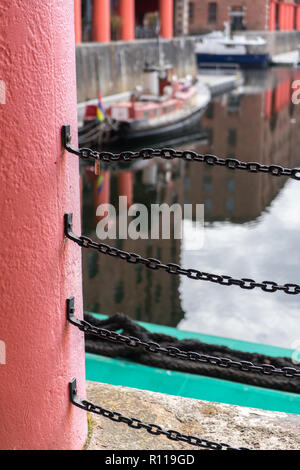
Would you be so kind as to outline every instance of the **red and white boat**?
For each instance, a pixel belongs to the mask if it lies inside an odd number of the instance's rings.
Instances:
[[[106,119],[102,123],[98,123],[100,136],[102,130],[102,142],[117,141],[130,141],[157,137],[162,138],[171,138],[184,133],[197,125],[211,98],[209,88],[191,77],[179,80],[172,74],[171,66],[161,65],[157,67],[147,66],[144,70],[144,85],[142,89],[138,89],[132,93],[129,100],[115,103],[105,110]],[[89,105],[86,109],[84,120],[84,129],[97,122],[97,105]],[[98,143],[101,143],[101,138],[98,138]]]

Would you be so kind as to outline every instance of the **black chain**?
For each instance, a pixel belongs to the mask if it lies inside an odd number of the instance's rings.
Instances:
[[[148,268],[154,270],[163,270],[172,275],[182,275],[186,276],[190,279],[213,282],[225,286],[231,286],[235,285],[246,290],[251,290],[255,288],[259,288],[266,292],[272,293],[278,291],[282,291],[287,294],[296,295],[300,293],[300,286],[297,284],[289,284],[279,285],[275,282],[271,281],[264,281],[260,283],[248,278],[236,279],[229,276],[203,272],[196,269],[186,269],[176,264],[171,263],[163,264],[160,260],[152,258],[145,258],[138,254],[129,252],[115,248],[103,243],[98,243],[85,236],[76,236],[72,231],[71,214],[65,214],[65,235],[80,246],[84,248],[92,248],[103,254],[118,258],[132,264],[143,264]]]
[[[289,378],[300,378],[300,370],[290,367],[277,368],[276,366],[269,364],[256,365],[249,361],[234,361],[228,358],[211,356],[191,351],[184,351],[172,346],[166,347],[161,347],[158,343],[142,341],[138,338],[130,336],[129,337],[116,332],[94,326],[84,320],[80,320],[74,316],[74,298],[67,299],[67,317],[68,321],[77,327],[83,332],[114,343],[126,345],[132,348],[141,348],[150,353],[160,353],[178,359],[192,361],[204,364],[208,364],[227,369],[232,368],[237,369],[243,372],[250,372],[271,376],[271,375],[282,376]]]
[[[164,430],[162,427],[155,424],[147,424],[138,419],[125,417],[120,413],[103,408],[88,401],[80,399],[77,394],[76,381],[74,378],[69,384],[70,390],[70,398],[72,403],[76,406],[89,412],[91,412],[107,418],[114,422],[127,424],[131,428],[139,430],[139,429],[143,429],[153,436],[160,436],[162,435],[173,441],[179,441],[198,447],[210,450],[231,450],[235,451],[246,450],[251,450],[243,447],[238,448],[234,448],[227,444],[214,442],[195,436],[183,434],[174,430]]]
[[[108,162],[130,162],[141,158],[147,160],[159,157],[163,159],[170,160],[177,158],[190,162],[197,162],[204,163],[210,166],[220,166],[232,170],[245,170],[251,173],[256,173],[261,172],[270,174],[277,177],[283,176],[287,176],[296,180],[300,180],[300,169],[295,168],[291,169],[276,165],[264,165],[257,162],[244,162],[237,159],[229,158],[225,159],[209,154],[202,155],[190,150],[185,150],[181,151],[170,148],[157,149],[145,148],[135,152],[131,151],[126,151],[115,154],[115,153],[104,151],[101,152],[86,148],[77,149],[70,145],[70,131],[69,126],[63,126],[62,131],[64,148],[70,152],[76,155],[81,159],[86,161],[90,160]]]

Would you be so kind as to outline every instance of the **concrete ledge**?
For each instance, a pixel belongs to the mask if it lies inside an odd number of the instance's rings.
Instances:
[[[105,408],[122,413],[128,417],[133,417],[148,423],[153,423],[161,426],[165,429],[172,429],[187,434],[192,434],[213,441],[227,443],[234,447],[246,447],[257,450],[293,450],[300,449],[300,416],[208,402],[117,386],[113,386],[94,382],[87,382],[87,394],[88,400]],[[88,446],[88,450],[197,450],[198,448],[188,444],[172,441],[162,436],[158,437],[152,436],[144,430],[135,430],[122,423],[116,423],[106,418],[92,414],[91,419],[91,436]]]
[[[77,90],[77,100],[79,103],[91,100],[97,98],[98,91],[100,87],[103,96],[107,96],[125,92],[133,89],[138,85],[143,85],[143,71],[146,60],[150,63],[158,63],[158,44],[156,39],[147,39],[149,40],[123,41],[115,41],[108,43],[84,43],[77,45],[76,50]],[[194,49],[194,40],[191,38],[182,37],[169,40],[167,39],[161,40],[161,48],[164,59],[166,63],[172,63],[174,67],[174,73],[181,77],[188,74],[195,75],[197,71]]]

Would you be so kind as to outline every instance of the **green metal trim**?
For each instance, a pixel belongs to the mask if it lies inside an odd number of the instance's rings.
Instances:
[[[296,414],[300,414],[300,395],[228,381],[186,373],[161,369],[138,364],[124,359],[117,359],[86,353],[86,376],[87,380],[151,391],[207,401],[262,409]]]
[[[212,402],[229,404],[274,411],[278,411],[295,414],[300,414],[300,395],[292,393],[264,388],[193,374],[162,369],[143,365],[119,358],[112,358],[86,353],[86,376],[88,380],[146,390]],[[254,343],[183,331],[170,327],[139,322],[143,326],[152,332],[158,332],[174,336],[180,339],[187,338],[196,338],[206,343],[223,345],[237,350],[266,354],[272,356],[280,356],[291,357],[293,350]],[[107,318],[107,316],[96,314],[92,314],[99,319]]]

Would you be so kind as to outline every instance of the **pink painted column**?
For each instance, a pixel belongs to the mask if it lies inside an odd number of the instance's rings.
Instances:
[[[110,10],[110,0],[93,0],[93,40],[96,42],[109,42],[111,38],[110,15],[111,15]]]
[[[120,15],[122,20],[121,31],[121,40],[131,41],[135,39],[135,0],[120,0]]]
[[[0,321],[0,343],[6,352],[0,359],[0,449],[82,449],[87,435],[86,413],[70,404],[68,393],[68,383],[73,376],[77,378],[80,395],[85,395],[84,344],[82,332],[66,322],[66,297],[75,296],[76,314],[82,316],[81,253],[77,246],[64,238],[63,216],[65,212],[74,212],[74,231],[80,234],[80,210],[79,165],[77,158],[62,150],[60,133],[62,124],[70,124],[75,146],[77,126],[74,23],[74,0],[32,0],[28,1],[0,0],[1,31],[0,46],[0,62],[1,78],[6,84],[6,104],[0,104],[0,158],[1,162],[0,185],[1,216],[0,237],[1,250],[0,261],[0,294],[1,298]]]
[[[74,0],[74,14],[75,34],[75,40],[76,44],[81,43],[82,39],[82,15],[81,0]]]
[[[169,39],[173,37],[173,13],[174,15],[173,6],[173,0],[159,0],[159,8],[161,27],[161,35],[163,38],[167,38]]]

